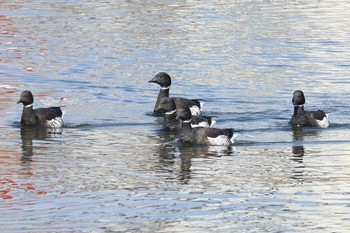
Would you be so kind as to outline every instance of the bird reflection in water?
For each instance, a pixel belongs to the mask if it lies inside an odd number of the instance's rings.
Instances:
[[[306,152],[303,144],[304,140],[305,137],[312,136],[316,136],[319,132],[318,130],[306,128],[298,127],[294,127],[293,130],[293,140],[294,140],[292,148],[292,155],[291,160],[298,163],[298,167],[297,165],[293,170],[294,175],[291,177],[300,181],[304,181],[304,175],[303,175],[305,167],[303,159],[306,154]]]
[[[162,172],[166,172],[175,175],[169,177],[173,177],[177,180],[182,184],[188,184],[190,179],[192,178],[191,172],[191,167],[193,163],[193,158],[219,157],[224,156],[231,156],[233,153],[233,146],[210,146],[194,145],[186,143],[180,142],[178,139],[178,131],[172,131],[159,130],[157,133],[157,146],[153,149],[155,149],[155,154],[159,155],[159,162],[156,169]],[[179,157],[182,163],[178,166]]]
[[[38,128],[26,127],[22,127],[20,131],[21,138],[22,144],[22,151],[23,155],[22,157],[22,161],[25,162],[31,161],[33,154],[34,154],[33,149],[33,140],[45,140],[48,138],[57,137],[61,137],[62,135],[62,129],[54,129]]]
[[[191,177],[191,167],[193,163],[194,163],[193,158],[204,158],[213,157],[230,156],[233,154],[233,150],[232,146],[208,146],[194,145],[183,143],[182,142],[179,146],[180,155],[181,161],[181,174],[180,178],[184,181],[188,181]]]
[[[175,178],[180,181],[181,184],[188,184],[190,179],[192,178],[191,172],[191,167],[193,164],[193,158],[200,158],[230,156],[233,154],[233,150],[232,146],[200,146],[187,144],[173,141],[172,143],[157,145],[157,152],[159,156],[159,161],[161,165],[158,169],[169,172],[173,173]],[[178,157],[181,161],[180,166],[178,164]]]
[[[303,145],[304,138],[307,137],[314,137],[318,135],[319,134],[319,130],[315,129],[298,127],[294,127],[296,128],[293,128],[293,138],[294,142],[292,148],[293,156],[292,160],[302,163],[303,162],[303,158],[305,154],[305,149]]]
[[[292,160],[299,163],[303,163],[303,158],[305,151],[303,144],[301,143],[299,143],[303,141],[304,134],[303,129],[304,128],[298,127],[297,128],[293,128],[293,140],[296,142],[300,142],[297,144],[293,144],[292,149],[293,155],[291,159]]]
[[[303,137],[304,135],[303,128],[297,127],[299,128],[293,128],[293,138],[294,142],[292,144],[292,154],[290,158],[290,159],[298,164],[291,170],[293,175],[292,174],[291,178],[299,181],[299,182],[303,182],[304,180],[304,169],[303,158],[305,153],[305,149],[302,142],[303,142]]]

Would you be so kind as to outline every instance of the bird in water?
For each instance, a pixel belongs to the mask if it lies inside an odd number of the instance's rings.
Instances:
[[[306,111],[304,110],[305,98],[303,91],[299,90],[295,90],[293,94],[292,102],[294,106],[294,112],[289,122],[290,125],[294,127],[308,127],[327,128],[329,125],[329,114],[321,110],[313,111]]]
[[[227,146],[233,144],[238,135],[232,128],[221,129],[217,128],[206,128],[200,127],[194,128],[191,126],[192,116],[189,108],[184,109],[180,109],[177,117],[182,120],[182,126],[179,138],[181,142],[200,145],[217,146]]]
[[[19,100],[16,104],[23,103],[23,109],[21,119],[21,124],[24,126],[40,127],[51,128],[58,128],[62,127],[64,123],[63,118],[64,111],[63,113],[60,107],[55,107],[41,108],[33,109],[34,98],[32,93],[27,90],[22,92]]]
[[[156,103],[154,109],[154,114],[155,112],[158,116],[160,112],[157,112],[157,109],[161,100],[166,97],[169,97],[169,92],[171,84],[171,79],[170,75],[164,72],[159,72],[154,78],[149,81],[149,83],[155,83],[159,85],[160,85],[160,89]],[[201,115],[201,108],[203,104],[197,99],[188,99],[180,97],[171,97],[174,99],[176,106],[177,109],[182,108],[190,108],[192,115]]]

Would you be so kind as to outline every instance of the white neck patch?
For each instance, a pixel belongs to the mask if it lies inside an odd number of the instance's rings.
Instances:
[[[167,112],[165,112],[166,115],[170,115],[176,112],[176,108],[175,110]]]
[[[167,90],[171,87],[169,86],[167,87],[162,87],[159,89],[163,90]]]
[[[303,107],[303,105],[294,105],[294,107]]]
[[[33,106],[33,104],[28,104],[30,105],[26,105],[23,107],[29,108]]]
[[[190,120],[183,121],[183,123],[190,123],[191,122],[191,118]]]

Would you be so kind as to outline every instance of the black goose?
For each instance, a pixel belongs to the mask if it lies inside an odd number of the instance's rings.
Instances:
[[[33,109],[33,105],[34,99],[32,93],[29,91],[23,91],[19,100],[16,104],[23,103],[23,108],[21,120],[21,124],[24,126],[45,127],[48,128],[59,128],[63,126],[63,113],[59,107],[55,107],[43,108]]]
[[[176,130],[181,129],[182,125],[182,121],[181,120],[176,118],[177,111],[175,101],[173,98],[163,97],[165,98],[162,98],[159,104],[155,110],[160,113],[165,115],[164,116],[164,129],[167,130]],[[215,119],[214,121],[211,117],[203,116],[199,116],[193,115],[192,118],[191,124],[192,128],[199,127],[210,127],[215,124]]]
[[[187,109],[180,109],[178,113],[177,117],[182,120],[182,127],[181,132],[179,136],[180,141],[187,143],[195,144],[200,145],[209,145],[225,146],[233,144],[235,139],[239,135],[233,131],[235,130],[230,128],[225,129],[211,128],[194,128],[191,126],[192,116],[190,111],[187,107]]]
[[[304,93],[300,90],[296,90],[293,94],[292,102],[294,106],[294,113],[291,118],[289,122],[289,124],[293,126],[294,127],[311,127],[326,128],[329,126],[329,122],[328,118],[329,114],[321,110],[313,111],[306,111],[304,110],[305,98]]]
[[[155,106],[154,111],[157,115],[158,114],[156,110],[159,104],[161,99],[165,97],[169,97],[169,91],[171,84],[171,78],[168,74],[164,72],[159,72],[153,79],[148,82],[151,83],[156,83],[160,85],[160,90]],[[178,109],[181,108],[190,108],[192,115],[200,115],[201,113],[201,108],[202,104],[199,100],[195,99],[189,99],[178,97],[172,97],[175,101],[176,106]]]

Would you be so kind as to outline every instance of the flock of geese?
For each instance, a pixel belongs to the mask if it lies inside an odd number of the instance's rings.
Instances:
[[[164,121],[163,126],[164,130],[175,131],[179,131],[178,135],[180,142],[201,145],[217,145],[224,146],[233,144],[238,135],[232,128],[221,129],[212,127],[215,122],[211,117],[203,116],[201,111],[202,103],[197,99],[189,99],[178,97],[169,97],[169,92],[171,84],[171,78],[166,72],[161,72],[148,82],[158,84],[160,89],[156,103],[154,108],[154,112],[157,116],[164,117]],[[59,128],[63,127],[63,113],[60,107],[39,108],[35,109],[33,107],[34,99],[33,94],[27,90],[22,92],[18,104],[22,102],[23,106],[21,121],[21,125],[24,127],[49,128]],[[328,114],[321,110],[313,111],[304,111],[305,98],[304,93],[300,90],[296,90],[293,94],[292,102],[294,107],[294,111],[289,123],[292,127],[310,127],[327,128],[329,125]]]
[[[158,84],[160,89],[154,109],[156,115],[164,117],[164,124],[163,128],[166,130],[179,131],[179,140],[186,143],[204,145],[229,145],[234,143],[238,135],[232,128],[221,129],[211,127],[216,122],[209,117],[201,115],[201,109],[202,103],[196,99],[189,99],[177,97],[169,97],[169,92],[171,84],[171,78],[166,72],[160,72],[151,80],[148,82]],[[293,94],[292,102],[294,106],[294,112],[289,122],[293,127],[312,127],[327,128],[329,125],[328,114],[321,110],[313,111],[304,111],[305,98],[304,93],[300,90],[296,90]]]

